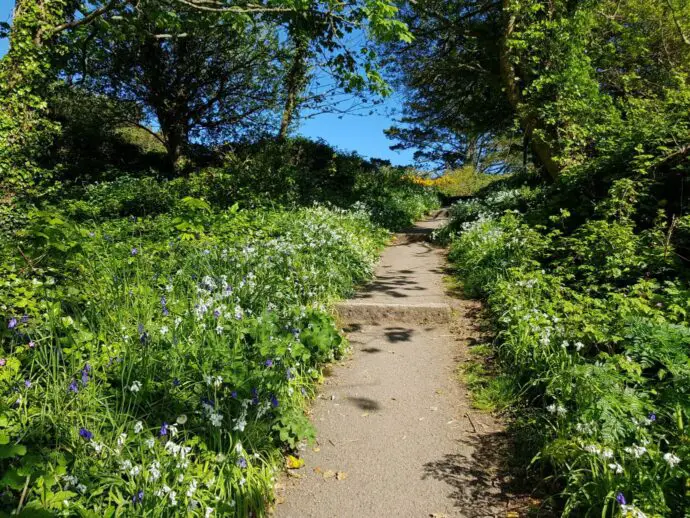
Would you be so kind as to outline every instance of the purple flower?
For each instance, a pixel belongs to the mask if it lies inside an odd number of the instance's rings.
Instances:
[[[214,310],[213,314],[215,318],[219,318],[221,315],[221,314],[220,310],[216,309],[217,310]]]
[[[231,396],[233,399],[237,399],[238,395],[237,391],[233,391],[231,392]]]
[[[655,413],[653,412],[651,412],[648,416],[649,421],[654,422],[655,422],[657,418]]]
[[[247,468],[247,462],[245,458],[244,457],[240,457],[237,461],[237,465],[242,468],[245,469]]]
[[[28,379],[26,379],[24,383],[26,388],[30,388],[32,384],[32,382]]]
[[[626,505],[626,500],[624,495],[622,492],[618,492],[616,496],[616,501],[621,505]]]
[[[81,381],[83,386],[87,386],[89,379],[89,374],[91,370],[91,366],[87,363],[81,372]]]
[[[159,435],[162,436],[166,436],[168,433],[168,423],[164,421],[160,429]]]
[[[145,491],[141,490],[136,493],[136,494],[132,496],[132,501],[135,505],[142,502],[144,497],[144,492]]]
[[[82,427],[81,429],[80,427],[79,433],[80,437],[81,437],[86,440],[89,441],[93,438],[93,433],[88,430],[87,429]]]
[[[279,402],[276,396],[272,394],[271,399],[271,405],[275,408],[277,408],[279,406]]]
[[[178,387],[180,384],[181,383],[179,379],[178,378],[174,378],[172,382],[172,384],[174,387]]]
[[[286,371],[286,379],[290,380],[294,378],[294,374],[293,374],[291,369],[289,368],[287,368]]]
[[[18,322],[16,318],[12,317],[9,321],[8,324],[8,329],[14,329],[17,325]]]
[[[4,358],[0,358],[0,367],[4,367],[6,364],[6,359]]]
[[[28,346],[30,348],[34,348],[35,346],[35,342],[33,341],[29,341]]]
[[[138,249],[135,247],[131,249],[131,254],[132,256],[136,256],[138,253]]]
[[[270,367],[269,368],[273,366],[273,360],[271,359],[267,359],[265,362],[266,367]]]
[[[21,319],[21,322],[25,324],[28,323],[29,319],[29,316],[27,315],[23,315]]]
[[[79,389],[76,380],[73,379],[70,384],[68,388],[69,390],[70,391],[74,393],[78,393]]]

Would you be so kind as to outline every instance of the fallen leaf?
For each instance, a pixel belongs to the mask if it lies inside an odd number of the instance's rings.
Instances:
[[[320,447],[314,447],[313,450],[315,452],[320,452]]]
[[[318,467],[313,468],[313,472],[317,473],[318,474],[322,473],[323,472],[322,468],[321,468],[317,466]]]
[[[347,472],[337,472],[336,475],[336,479],[339,480],[343,480],[347,478],[349,476]]]
[[[323,478],[326,479],[334,478],[336,475],[336,473],[335,472],[331,470],[326,470],[328,471],[323,472]]]
[[[303,475],[298,473],[294,471],[287,471],[287,475],[292,478],[296,478],[299,479],[303,478]]]
[[[299,469],[303,467],[305,462],[304,459],[298,458],[292,455],[288,455],[286,458],[286,463],[287,469]]]

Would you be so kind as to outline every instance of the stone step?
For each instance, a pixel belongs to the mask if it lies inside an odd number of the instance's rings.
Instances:
[[[429,323],[438,324],[451,322],[452,310],[449,304],[441,303],[403,304],[363,302],[355,300],[342,301],[336,305],[336,312],[340,321],[341,325],[356,324],[380,324],[386,322],[404,322],[410,324],[425,324]]]

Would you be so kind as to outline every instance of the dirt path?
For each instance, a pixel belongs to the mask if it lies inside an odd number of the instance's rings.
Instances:
[[[323,387],[312,412],[319,443],[301,453],[306,465],[278,485],[276,512],[277,518],[335,518],[461,516],[474,518],[506,515],[506,503],[496,471],[503,442],[498,425],[488,416],[472,410],[457,377],[457,364],[464,359],[468,341],[479,335],[471,315],[478,310],[477,303],[447,297],[443,282],[445,262],[444,252],[429,245],[424,239],[431,230],[445,223],[441,214],[412,228],[384,252],[374,281],[355,297],[338,308],[354,351],[351,357],[333,368]]]

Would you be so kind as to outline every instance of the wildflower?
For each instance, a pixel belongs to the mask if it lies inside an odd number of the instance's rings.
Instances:
[[[91,371],[91,366],[87,362],[81,372],[81,381],[83,386],[87,386],[89,379],[89,374]]]
[[[610,463],[608,466],[614,473],[618,474],[622,474],[624,471],[623,467],[620,464],[616,463]]]
[[[148,471],[150,473],[152,482],[153,481],[155,481],[159,479],[161,475],[160,469],[160,465],[158,461],[154,461],[149,468]]]
[[[648,420],[651,424],[651,422],[655,422],[657,418],[655,413],[653,412],[651,412],[648,416]]]
[[[24,383],[26,388],[30,388],[32,386],[32,382],[28,379],[26,379]]]
[[[121,448],[125,445],[126,440],[127,436],[127,433],[122,433],[118,436],[117,443],[118,447]]]
[[[577,352],[581,351],[584,347],[584,345],[583,343],[578,341],[574,345]]]
[[[563,349],[567,349],[569,346],[569,342],[565,340],[564,340],[561,345],[561,346]]]
[[[130,387],[131,388],[129,388],[131,392],[136,393],[141,389],[142,385],[140,381],[134,381]]]
[[[214,509],[210,507],[207,507],[205,510],[204,518],[210,518],[211,515],[214,511]]]
[[[179,416],[178,417],[176,420],[177,423],[181,425],[183,425],[187,422],[187,418],[188,419],[186,415],[183,414]]]
[[[72,379],[72,380],[68,388],[68,390],[74,393],[78,393],[79,389],[77,383],[75,379]]]
[[[192,479],[188,488],[186,492],[186,496],[190,498],[193,496],[197,489],[197,481],[194,479]]]
[[[671,468],[675,467],[676,465],[680,463],[681,459],[677,456],[669,452],[669,453],[664,454],[663,459],[668,463]]]
[[[272,404],[273,408],[277,408],[279,406],[279,402],[276,396],[272,394],[271,399],[271,406]]]
[[[130,460],[126,459],[126,460],[120,462],[120,470],[123,471],[127,471],[131,470],[132,466],[132,464]]]
[[[233,391],[231,392],[231,396],[233,399],[237,399],[238,395],[237,391]]]
[[[16,318],[13,317],[9,320],[8,325],[8,329],[13,329],[17,326],[18,322]]]
[[[169,501],[170,501],[170,505],[175,506],[177,505],[176,494],[176,492],[174,491],[170,491],[168,495]]]
[[[267,359],[265,362],[266,367],[270,367],[269,368],[273,366],[273,360],[271,359]]]
[[[213,412],[209,417],[210,420],[212,425],[216,427],[220,427],[223,417],[221,414]]]
[[[154,444],[155,444],[155,440],[151,437],[152,438],[148,438],[145,442],[146,446],[150,449],[153,448]]]
[[[90,443],[95,453],[99,454],[102,450],[104,446],[103,443],[93,441]]]
[[[159,434],[161,436],[165,436],[168,434],[168,430],[169,426],[167,422],[163,422],[163,423],[160,429]]]
[[[29,341],[28,343],[28,347],[32,349],[35,347],[35,342],[33,341]]]
[[[182,318],[178,316],[178,317],[175,318],[174,323],[175,327],[177,328],[182,321]]]
[[[79,436],[88,441],[91,441],[93,437],[93,433],[91,432],[87,429],[83,427],[79,429]]]
[[[213,314],[216,319],[220,317],[221,315],[221,311],[219,309],[215,309],[213,313]]]
[[[4,358],[0,358],[0,367],[4,367],[6,364],[6,359]]]
[[[248,465],[246,460],[244,457],[240,457],[237,461],[237,464],[240,468],[245,469],[246,469]]]
[[[643,454],[647,452],[647,449],[643,446],[633,445],[632,447],[628,447],[624,448],[625,451],[630,454],[637,458],[641,457]]]
[[[286,379],[289,380],[293,379],[294,378],[294,374],[293,374],[291,369],[289,368],[287,368],[286,371]]]
[[[135,247],[131,249],[131,254],[132,256],[136,256],[138,253],[138,249]]]
[[[144,492],[145,491],[141,490],[136,493],[136,494],[132,496],[132,501],[134,505],[135,505],[142,502],[144,497]]]
[[[134,465],[129,471],[129,475],[132,477],[136,477],[140,474],[141,470],[141,467],[137,465]]]
[[[142,421],[137,421],[134,426],[134,433],[136,434],[138,434],[144,429]]]
[[[218,335],[222,335],[224,331],[224,327],[220,324],[216,326],[215,330]]]
[[[84,493],[87,491],[87,487],[83,484],[79,484],[75,487],[78,492],[83,494]]]

